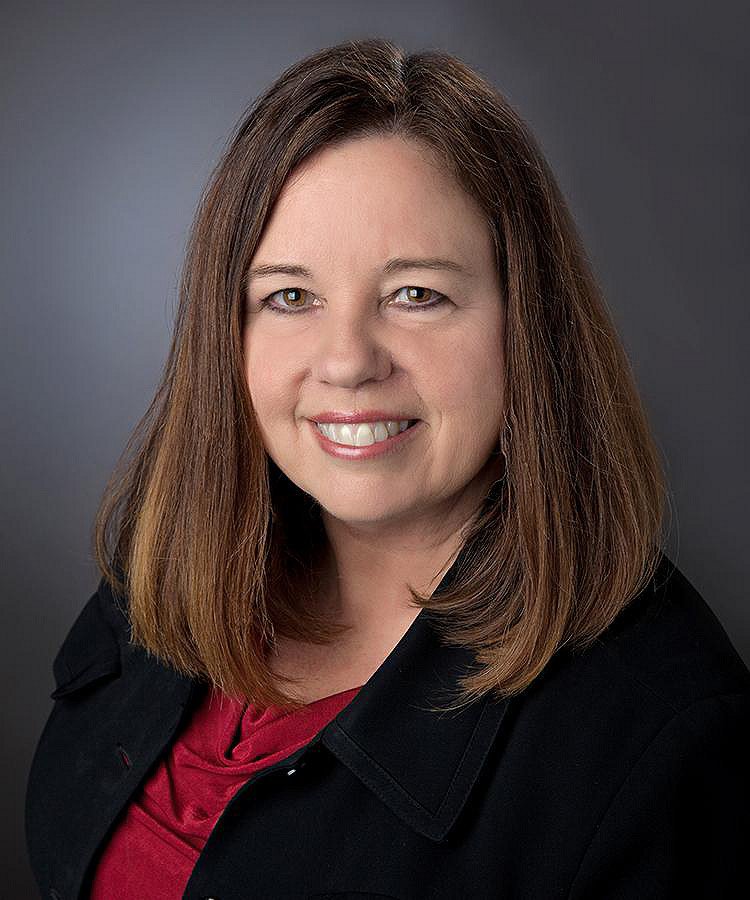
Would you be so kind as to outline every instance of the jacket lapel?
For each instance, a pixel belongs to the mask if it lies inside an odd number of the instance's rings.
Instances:
[[[392,652],[351,702],[321,733],[321,742],[400,818],[423,836],[439,842],[444,839],[465,804],[500,727],[510,701],[485,697],[456,712],[441,713],[430,709],[455,699],[459,675],[468,673],[476,662],[472,650],[442,644],[428,610],[421,610]]]

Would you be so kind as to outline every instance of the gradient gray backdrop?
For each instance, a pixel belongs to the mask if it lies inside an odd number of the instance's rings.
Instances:
[[[0,39],[2,83],[2,317],[0,362],[2,387],[2,657],[5,697],[1,767],[3,786],[1,897],[35,897],[23,839],[23,797],[31,756],[52,702],[51,658],[99,579],[88,550],[94,512],[112,465],[152,397],[167,352],[182,253],[198,195],[233,126],[253,98],[291,62],[316,49],[350,38],[383,35],[411,50],[438,46],[462,57],[497,84],[535,131],[572,207],[631,360],[662,452],[666,456],[672,493],[670,554],[709,602],[745,659],[750,659],[750,612],[747,605],[747,462],[748,304],[748,112],[743,96],[748,86],[748,4],[711,3],[499,2],[360,2],[43,2],[3,3]]]

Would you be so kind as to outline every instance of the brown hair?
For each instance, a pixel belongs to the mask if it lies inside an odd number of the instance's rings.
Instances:
[[[474,649],[478,666],[461,680],[460,706],[492,690],[498,697],[520,693],[536,678],[559,647],[586,649],[657,572],[666,489],[663,471],[629,365],[563,197],[534,137],[500,92],[459,59],[437,50],[408,54],[387,39],[348,41],[315,53],[289,67],[251,106],[236,129],[201,198],[187,246],[173,339],[159,390],[119,459],[97,512],[93,541],[97,565],[116,594],[127,594],[133,641],[184,673],[209,680],[233,696],[295,708],[299,703],[274,685],[267,655],[277,633],[321,644],[343,630],[320,619],[313,604],[326,545],[317,503],[282,474],[264,451],[250,398],[241,352],[246,272],[273,204],[290,172],[313,151],[357,135],[392,134],[423,142],[482,207],[495,242],[498,270],[506,299],[506,413],[497,441],[506,461],[503,477],[492,485],[439,589],[424,597],[409,587],[415,604],[428,610],[444,642]]]

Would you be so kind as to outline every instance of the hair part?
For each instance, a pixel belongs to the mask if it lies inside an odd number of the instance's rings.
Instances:
[[[532,134],[503,96],[482,76],[455,57],[436,49],[410,54],[386,39],[350,41],[318,51],[288,67],[242,116],[200,199],[186,249],[172,343],[157,393],[118,460],[97,511],[93,540],[96,562],[113,591],[127,596],[132,640],[167,664],[254,703],[295,708],[302,704],[275,686],[268,656],[278,634],[316,643],[329,643],[347,629],[324,620],[315,610],[327,544],[317,503],[282,474],[264,451],[244,371],[242,343],[246,273],[271,209],[291,171],[317,150],[351,138],[384,133],[419,142],[481,206],[494,241],[498,271],[506,301],[506,410],[498,440],[506,471],[488,492],[446,577],[429,597],[409,588],[414,605],[426,610],[446,643],[474,649],[478,667],[463,677],[454,709],[490,692],[499,697],[516,695],[529,686],[561,647],[582,650],[594,642],[657,571],[666,488],[662,466],[631,371],[563,196]]]

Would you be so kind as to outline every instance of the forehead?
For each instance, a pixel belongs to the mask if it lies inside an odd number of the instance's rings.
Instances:
[[[490,246],[491,238],[480,206],[448,173],[431,151],[417,142],[400,137],[379,135],[355,138],[320,150],[297,167],[288,177],[266,224],[255,257],[265,263],[276,262],[281,255],[322,259],[352,254],[354,258],[431,255],[475,257]]]

